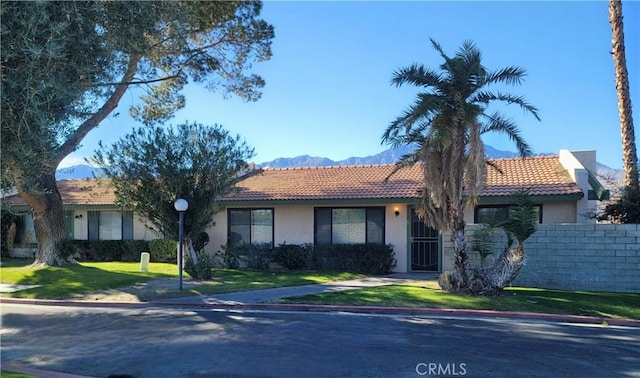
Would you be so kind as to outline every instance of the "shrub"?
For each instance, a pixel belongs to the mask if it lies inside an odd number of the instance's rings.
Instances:
[[[211,260],[208,254],[204,252],[198,252],[196,253],[198,260],[198,269],[196,270],[189,253],[186,259],[184,268],[187,273],[194,279],[199,280],[207,280],[213,278],[213,265]]]
[[[307,249],[300,245],[290,244],[280,244],[273,250],[273,261],[279,264],[284,268],[290,270],[299,270],[307,268],[307,261],[311,255]]]
[[[150,257],[151,261],[156,262],[162,262],[175,263],[177,260],[177,241],[170,239],[156,239],[149,242],[149,247]]]
[[[217,261],[218,259],[223,268],[233,269],[238,269],[240,266],[239,249],[228,245],[223,245],[220,250],[216,252],[215,257]]]
[[[273,254],[273,248],[270,243],[253,244],[244,243],[240,244],[234,244],[222,246],[222,250],[217,254],[224,262],[226,268],[236,269],[240,267],[245,267],[249,269],[264,270],[268,270],[272,260]]]
[[[374,244],[342,244],[338,245],[318,245],[313,248],[313,257],[314,263],[308,267],[315,269],[346,271],[376,275],[389,273],[396,264],[392,245]]]
[[[247,268],[252,269],[261,270],[265,270],[269,269],[272,260],[273,254],[273,248],[271,244],[265,243],[259,244],[244,244],[245,248],[245,252],[242,256],[246,262]]]
[[[149,248],[147,241],[141,240],[73,240],[71,244],[75,247],[74,256],[77,260],[92,261],[139,261],[141,253]],[[70,246],[64,246],[69,250]]]

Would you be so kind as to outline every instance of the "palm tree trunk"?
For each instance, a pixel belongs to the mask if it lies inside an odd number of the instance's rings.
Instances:
[[[517,276],[525,261],[524,247],[520,244],[513,248],[506,248],[498,255],[493,264],[486,266],[478,266],[473,269],[470,294],[479,295],[492,295],[501,292],[506,286],[510,285]]]
[[[626,61],[625,50],[623,26],[622,7],[621,0],[609,0],[609,19],[612,29],[612,53],[615,67],[616,83],[622,142],[623,158],[623,167],[625,171],[625,186],[639,190],[638,162],[632,116],[632,110]]]

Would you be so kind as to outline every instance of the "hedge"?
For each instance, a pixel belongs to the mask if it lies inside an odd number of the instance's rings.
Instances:
[[[392,245],[372,244],[315,245],[309,244],[298,245],[292,244],[281,244],[274,248],[267,244],[254,245],[250,244],[226,245],[218,253],[218,257],[225,267],[230,268],[246,267],[250,269],[269,269],[269,262],[274,262],[286,269],[293,270],[307,269],[345,271],[377,275],[390,273],[396,262]]]
[[[140,240],[73,240],[72,243],[76,250],[74,255],[77,260],[86,261],[139,261],[141,253],[148,250],[148,241]]]

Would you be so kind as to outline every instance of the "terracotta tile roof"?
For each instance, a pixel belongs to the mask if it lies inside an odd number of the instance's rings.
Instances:
[[[58,181],[57,185],[62,197],[63,204],[68,205],[113,205],[115,202],[114,188],[110,185],[110,181],[106,179],[85,179],[83,180],[66,180]],[[13,206],[26,205],[25,201],[17,195],[13,195],[2,199]]]
[[[345,166],[302,168],[266,169],[249,176],[238,183],[237,190],[221,199],[227,201],[307,200],[346,199],[401,199],[416,198],[422,186],[422,171],[419,165],[398,171],[387,183],[383,181],[393,169],[394,165],[370,165],[368,166]],[[504,159],[491,160],[503,173],[489,167],[482,196],[507,196],[512,195],[523,189],[532,188],[532,195],[581,195],[582,191],[572,180],[567,172],[562,168],[557,156]]]
[[[237,190],[221,199],[231,201],[270,200],[306,200],[329,199],[375,199],[398,198],[412,198],[416,197],[421,186],[418,179],[421,174],[421,168],[417,166],[399,171],[387,182],[383,181],[394,169],[394,165],[363,165],[359,166],[343,166],[273,169],[266,169],[249,176],[237,184]]]
[[[301,168],[265,169],[249,175],[238,183],[236,189],[220,200],[227,201],[273,201],[368,199],[410,199],[419,197],[419,191],[422,187],[422,171],[420,165],[400,170],[385,183],[384,179],[394,170],[394,165],[363,165],[359,166],[344,166]],[[523,189],[532,188],[532,195],[583,195],[582,191],[573,181],[560,164],[557,156],[525,158],[497,159],[491,161],[504,173],[488,167],[485,187],[481,196],[507,196],[512,195]],[[114,191],[107,180],[65,180],[57,182],[64,205],[110,205],[115,203]],[[14,205],[26,205],[18,195],[4,198],[4,200]]]
[[[539,156],[541,157],[524,158],[494,159],[490,161],[500,169],[502,173],[488,166],[484,189],[480,195],[484,196],[505,196],[512,195],[523,189],[532,188],[532,195],[583,195],[582,190],[572,179],[559,161],[558,156]]]

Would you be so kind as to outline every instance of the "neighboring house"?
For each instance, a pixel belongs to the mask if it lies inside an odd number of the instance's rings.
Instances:
[[[209,230],[210,242],[206,249],[210,254],[229,242],[303,244],[380,243],[393,244],[397,261],[396,271],[441,271],[443,267],[442,236],[418,219],[414,209],[423,186],[421,165],[403,169],[385,180],[394,169],[394,165],[370,165],[256,170],[244,176],[231,193],[219,199],[224,209],[214,217],[215,226]],[[476,207],[467,209],[465,219],[467,223],[482,223],[506,217],[508,207],[518,192],[529,188],[537,205],[540,223],[594,223],[586,214],[595,209],[597,199],[602,199],[606,193],[593,174],[596,168],[595,151],[572,152],[562,149],[559,155],[527,158],[497,159],[491,161],[499,170],[488,167],[485,186]],[[76,239],[152,239],[158,237],[130,212],[115,208],[113,192],[105,180],[69,180],[58,183],[63,200],[69,232]],[[10,197],[17,209],[21,200]]]
[[[153,230],[146,226],[144,220],[129,210],[121,208],[115,205],[115,195],[109,181],[105,179],[85,179],[83,180],[66,180],[58,181],[57,185],[63,201],[65,227],[70,238],[78,240],[151,240],[159,237]],[[12,255],[21,257],[32,256],[35,252],[37,247],[33,225],[33,221],[30,209],[21,197],[13,195],[3,198],[3,210],[13,211],[16,215],[16,229],[11,248]]]

